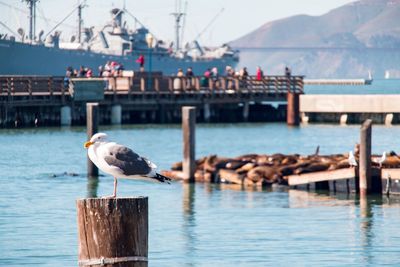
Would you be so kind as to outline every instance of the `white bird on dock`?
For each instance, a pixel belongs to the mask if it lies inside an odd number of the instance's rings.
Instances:
[[[384,151],[382,155],[382,156],[378,161],[380,167],[381,169],[383,164],[386,160],[386,151]]]
[[[353,151],[349,151],[349,155],[348,160],[350,167],[356,167],[358,165],[353,153]]]
[[[156,165],[145,158],[138,155],[129,148],[114,142],[109,142],[107,134],[103,133],[97,133],[91,137],[90,141],[84,143],[84,147],[88,149],[88,155],[91,161],[102,171],[113,176],[114,178],[114,189],[112,198],[116,198],[117,186],[117,178],[138,179],[162,182],[169,182],[171,179],[156,172]]]

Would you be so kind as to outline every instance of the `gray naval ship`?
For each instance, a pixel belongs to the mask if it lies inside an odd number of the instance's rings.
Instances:
[[[138,21],[128,10],[116,8],[111,10],[111,21],[100,27],[82,28],[82,22],[81,11],[84,5],[80,3],[77,7],[79,24],[76,36],[71,36],[68,42],[63,42],[60,37],[61,32],[55,30],[46,34],[42,31],[36,36],[34,27],[35,23],[35,10],[36,0],[24,0],[28,3],[30,10],[30,20],[29,35],[25,36],[25,31],[19,28],[16,35],[0,34],[0,75],[51,75],[60,76],[64,75],[68,66],[78,69],[81,65],[92,69],[96,76],[99,67],[104,65],[108,61],[115,61],[123,65],[125,70],[139,71],[139,66],[137,59],[142,54],[145,59],[144,70],[159,71],[166,75],[176,74],[179,67],[185,71],[190,66],[196,75],[201,75],[206,69],[216,67],[221,74],[227,66],[235,67],[239,60],[238,51],[234,51],[227,45],[212,49],[200,46],[196,40],[182,48],[179,47],[179,39],[180,19],[184,13],[174,13],[176,33],[175,43],[168,44],[152,35],[146,27],[142,25],[133,31],[129,29],[123,15],[128,14],[135,18],[135,22]]]

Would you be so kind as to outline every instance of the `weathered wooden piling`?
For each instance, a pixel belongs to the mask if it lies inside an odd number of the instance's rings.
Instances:
[[[287,125],[296,126],[300,125],[300,107],[299,102],[300,104],[299,97],[299,93],[291,91],[288,91],[287,96]]]
[[[143,267],[148,266],[148,197],[137,197],[135,198],[90,198],[77,200],[77,211],[79,254],[79,266],[126,266]]]
[[[71,126],[72,122],[72,110],[70,106],[62,106],[60,109],[60,124],[63,126]]]
[[[196,166],[195,159],[195,135],[196,113],[196,107],[182,107],[182,119],[183,141],[183,176],[185,182],[195,182],[194,175]]]
[[[242,110],[243,120],[245,122],[247,122],[249,118],[249,114],[250,106],[248,101],[247,101],[243,103],[243,112]]]
[[[99,117],[98,113],[99,105],[98,103],[87,103],[86,105],[87,127],[87,136],[89,141],[91,137],[98,132],[98,125]],[[98,169],[94,164],[88,157],[87,160],[87,175],[90,177],[97,177],[98,175]]]
[[[372,136],[371,138],[372,126],[372,120],[368,119],[361,125],[360,136],[360,144],[359,167],[359,183],[360,195],[365,195],[371,193],[372,190],[371,185],[371,142]]]

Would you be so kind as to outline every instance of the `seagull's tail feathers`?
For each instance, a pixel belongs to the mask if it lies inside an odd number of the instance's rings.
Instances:
[[[158,173],[156,173],[155,176],[152,177],[152,178],[157,180],[158,181],[163,183],[166,182],[169,184],[170,184],[171,178],[165,176]]]

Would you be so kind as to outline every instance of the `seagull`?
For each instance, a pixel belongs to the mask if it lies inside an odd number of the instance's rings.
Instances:
[[[349,151],[349,155],[348,160],[350,167],[355,167],[357,166],[357,162],[354,156],[353,151]]]
[[[171,179],[156,172],[157,166],[146,158],[140,156],[127,147],[108,140],[107,134],[103,133],[97,133],[91,137],[90,141],[84,143],[84,147],[88,150],[88,155],[91,161],[102,171],[113,176],[114,178],[114,190],[111,198],[116,198],[117,188],[117,178],[136,179],[148,180],[152,181],[165,182],[169,183]]]
[[[382,164],[386,161],[386,151],[384,151],[381,158],[377,161],[379,164],[380,168],[382,168]]]

